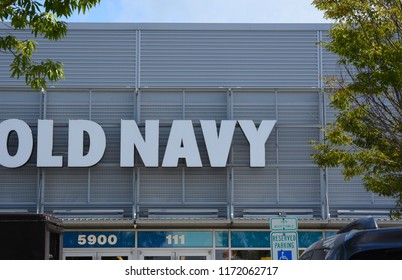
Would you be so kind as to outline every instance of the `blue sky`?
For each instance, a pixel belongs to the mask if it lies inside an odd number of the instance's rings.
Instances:
[[[93,9],[85,15],[74,15],[67,21],[72,22],[173,22],[206,23],[319,23],[328,22],[323,18],[323,14],[311,5],[312,0],[102,0],[100,5]]]

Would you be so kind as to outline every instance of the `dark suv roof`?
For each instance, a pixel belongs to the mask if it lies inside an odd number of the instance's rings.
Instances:
[[[394,228],[378,228],[374,218],[364,218],[356,221],[344,227],[335,235],[325,239],[318,241],[310,246],[299,258],[303,260],[317,260],[358,259],[362,259],[377,260],[381,259],[394,260],[402,260],[402,227]]]

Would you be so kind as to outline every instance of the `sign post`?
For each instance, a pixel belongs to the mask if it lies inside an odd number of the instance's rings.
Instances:
[[[298,233],[297,235],[298,223],[297,218],[271,218],[270,223],[271,232],[270,236],[271,250],[271,256],[273,260],[293,260],[298,259]]]

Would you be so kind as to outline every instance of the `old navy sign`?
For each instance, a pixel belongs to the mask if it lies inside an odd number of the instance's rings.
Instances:
[[[262,120],[258,127],[250,120],[223,120],[220,124],[219,133],[215,120],[201,120],[200,123],[211,167],[225,167],[227,162],[236,125],[237,122],[249,143],[250,151],[250,167],[265,167],[265,144],[275,125],[276,120]],[[159,120],[145,120],[145,132],[143,137],[135,120],[121,120],[120,143],[120,167],[134,167],[135,148],[146,167],[159,167]],[[106,136],[101,126],[95,122],[88,120],[70,120],[68,127],[68,167],[89,167],[97,164],[103,157],[106,147]],[[0,165],[10,168],[18,168],[27,163],[33,151],[33,137],[31,128],[24,121],[16,119],[9,119],[0,123]],[[192,122],[191,120],[174,120],[171,127],[165,152],[161,167],[177,167],[180,159],[185,159],[187,167],[203,167]],[[53,155],[53,120],[38,120],[37,145],[37,167],[63,167],[63,155]],[[8,148],[8,141],[11,133],[16,133],[18,140],[18,149],[14,155],[10,155]],[[84,137],[86,133],[90,143],[88,151],[84,154]]]

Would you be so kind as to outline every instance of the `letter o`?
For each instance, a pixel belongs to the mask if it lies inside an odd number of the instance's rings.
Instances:
[[[24,121],[16,119],[10,119],[4,121],[0,123],[0,164],[6,167],[11,168],[15,168],[23,166],[29,159],[32,153],[33,145],[33,139],[32,132],[30,128]],[[10,133],[15,131],[18,137],[18,148],[16,154],[13,156],[10,155],[8,149],[8,141]]]

